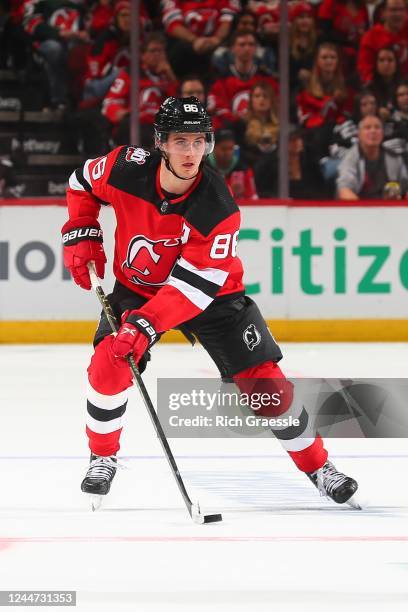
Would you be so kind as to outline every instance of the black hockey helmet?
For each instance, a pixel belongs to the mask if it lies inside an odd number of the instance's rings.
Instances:
[[[167,141],[168,137],[171,132],[189,133],[204,133],[206,140],[206,145],[205,154],[208,155],[213,151],[214,145],[214,134],[211,119],[204,105],[194,96],[184,98],[168,97],[162,104],[155,118],[154,127],[155,144],[156,148],[161,149],[161,145]]]

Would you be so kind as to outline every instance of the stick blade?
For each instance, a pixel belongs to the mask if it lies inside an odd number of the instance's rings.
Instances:
[[[221,514],[213,514],[211,515],[206,515],[202,518],[204,518],[204,523],[210,523],[219,522],[223,520]]]
[[[222,515],[220,514],[205,515],[201,514],[199,503],[195,504],[192,504],[191,509],[191,517],[193,521],[197,524],[204,524],[209,523],[218,522],[222,521]]]

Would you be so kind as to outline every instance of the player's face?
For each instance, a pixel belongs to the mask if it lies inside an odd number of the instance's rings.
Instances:
[[[162,147],[167,154],[171,164],[176,173],[185,178],[196,176],[200,164],[205,153],[206,142],[204,134],[194,133],[171,133],[167,141]]]

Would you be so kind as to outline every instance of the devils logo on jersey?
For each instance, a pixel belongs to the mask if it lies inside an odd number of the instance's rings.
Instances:
[[[127,148],[126,158],[125,156],[126,161],[131,162],[135,162],[139,165],[143,165],[146,161],[146,157],[150,156],[150,152],[145,150],[141,148],[131,147],[131,146]]]
[[[251,352],[256,346],[260,344],[261,340],[261,335],[260,333],[254,324],[250,324],[243,333],[243,339]]]
[[[122,263],[122,270],[126,277],[132,282],[136,284],[149,285],[163,285],[167,282],[176,261],[180,253],[181,238],[167,239],[154,241],[143,235],[137,235],[131,239],[128,247],[126,260]]]

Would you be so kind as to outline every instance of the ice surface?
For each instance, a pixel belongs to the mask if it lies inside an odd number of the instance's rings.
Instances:
[[[361,496],[368,503],[362,513],[322,500],[303,474],[297,471],[275,440],[259,439],[170,440],[191,497],[199,500],[204,512],[223,512],[223,523],[199,526],[190,521],[137,392],[131,391],[121,453],[126,468],[119,472],[101,511],[91,514],[87,498],[78,490],[89,458],[83,429],[85,372],[91,349],[83,345],[0,346],[0,393],[1,415],[0,475],[2,483],[0,506],[0,590],[77,589],[79,611],[112,611],[126,609],[145,612],[206,611],[361,611],[380,612],[408,609],[408,440],[329,440],[327,445],[337,466],[360,480]],[[406,377],[408,362],[408,344],[287,344],[282,368],[291,376]],[[157,346],[144,380],[154,399],[156,377],[213,377],[217,373],[204,351],[184,345]]]

